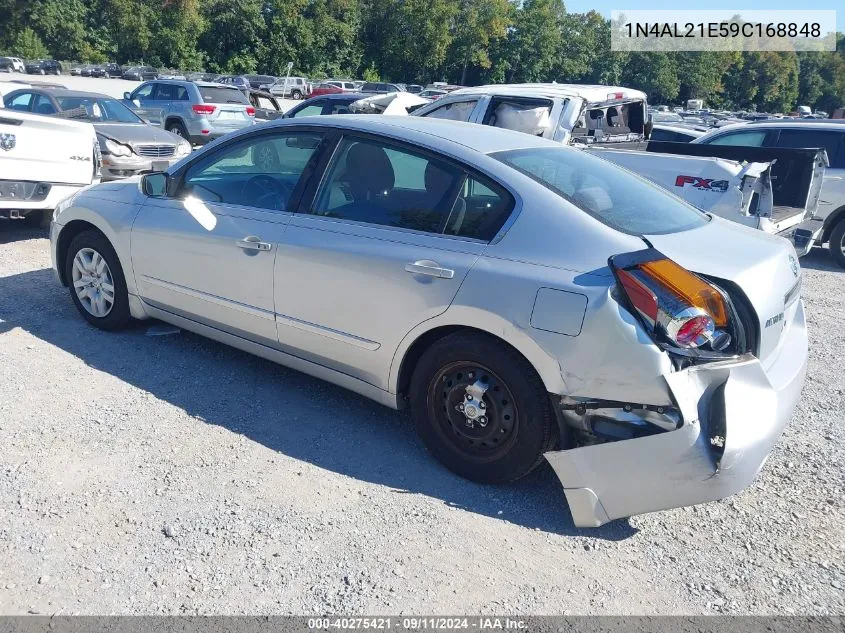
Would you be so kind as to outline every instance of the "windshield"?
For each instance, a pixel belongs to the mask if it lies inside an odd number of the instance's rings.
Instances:
[[[72,110],[79,108],[84,108],[85,114],[80,113],[79,117],[72,117],[97,123],[107,122],[122,123],[145,123],[128,108],[115,99],[107,98],[64,96],[66,97],[55,97],[63,111]]]
[[[622,232],[635,235],[674,233],[698,227],[708,222],[707,216],[681,199],[611,163],[579,150],[549,147],[517,150],[494,153],[493,157],[525,174],[556,193],[580,209],[607,225]]]
[[[203,101],[203,102],[221,104],[231,103],[249,105],[247,97],[239,90],[234,88],[227,88],[216,86],[197,86]]]

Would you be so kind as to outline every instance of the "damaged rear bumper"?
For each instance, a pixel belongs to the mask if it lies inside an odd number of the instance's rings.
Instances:
[[[721,499],[743,490],[753,482],[792,415],[804,383],[808,351],[807,336],[802,302],[785,334],[776,359],[765,368],[758,359],[750,355],[735,360],[699,365],[666,375],[666,380],[684,421],[678,429],[654,435],[545,453],[563,486],[575,526],[596,527],[614,519]]]

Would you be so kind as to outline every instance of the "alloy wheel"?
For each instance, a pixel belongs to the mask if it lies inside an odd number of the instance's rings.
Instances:
[[[102,255],[92,248],[82,248],[75,255],[72,268],[72,281],[75,293],[84,309],[93,316],[99,318],[106,317],[111,311],[115,301],[115,291],[112,273],[105,259]]]

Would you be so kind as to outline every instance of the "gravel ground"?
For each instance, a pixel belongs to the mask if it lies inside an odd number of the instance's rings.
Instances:
[[[407,417],[343,390],[186,332],[154,337],[149,322],[117,335],[91,329],[76,313],[66,292],[52,277],[44,234],[4,221],[0,226],[0,613],[89,614],[186,613],[471,613],[556,614],[845,613],[845,514],[843,464],[845,441],[845,328],[845,277],[820,250],[803,259],[811,341],[810,375],[798,410],[756,485],[736,497],[710,505],[624,519],[595,530],[574,529],[559,485],[548,466],[515,485],[488,488],[453,477],[422,450]]]

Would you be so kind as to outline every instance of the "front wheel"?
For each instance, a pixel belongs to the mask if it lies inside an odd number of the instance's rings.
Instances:
[[[489,336],[478,333],[456,333],[439,340],[423,354],[412,376],[410,394],[411,413],[418,433],[426,446],[447,468],[468,479],[482,483],[502,483],[516,480],[528,474],[541,463],[544,453],[552,448],[557,440],[557,429],[550,399],[540,378],[528,361],[512,348]]]
[[[833,258],[841,267],[845,268],[845,218],[842,218],[834,228],[830,235],[828,247]]]
[[[65,273],[73,302],[83,317],[91,324],[101,329],[108,330],[120,329],[129,323],[130,317],[127,288],[123,271],[115,251],[110,243],[101,233],[94,231],[85,231],[73,238],[67,253],[65,263]]]

